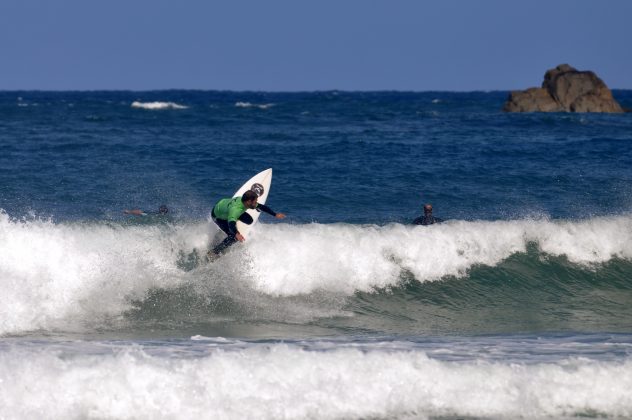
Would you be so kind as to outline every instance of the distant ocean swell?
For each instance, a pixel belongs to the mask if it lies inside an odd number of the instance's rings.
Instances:
[[[182,105],[172,102],[164,102],[160,101],[150,102],[146,102],[134,101],[131,105],[132,108],[138,108],[150,110],[178,109],[186,109],[189,107]]]
[[[601,302],[617,304],[617,292],[632,290],[632,216],[603,217],[579,221],[524,220],[488,222],[455,221],[427,228],[401,225],[293,224],[260,225],[254,236],[212,265],[199,262],[216,229],[207,222],[145,225],[124,225],[108,223],[56,223],[41,220],[17,221],[2,213],[0,217],[0,276],[5,286],[0,298],[0,334],[52,328],[68,328],[70,320],[121,316],[159,290],[177,293],[176,298],[187,299],[229,297],[235,305],[240,298],[256,306],[256,297],[265,300],[295,299],[318,293],[333,301],[332,306],[321,305],[305,318],[338,315],[343,308],[339,298],[352,297],[358,293],[387,297],[397,289],[432,300],[432,290],[453,288],[470,295],[459,298],[471,302],[482,288],[493,295],[500,293],[525,297],[525,290],[530,290],[537,296],[539,288],[561,297],[596,287],[613,295],[610,300],[600,294]]]
[[[224,350],[211,345],[195,357],[172,357],[150,354],[138,348],[103,350],[97,354],[70,354],[41,348],[0,351],[0,418],[218,418],[379,418],[472,416],[476,418],[515,418],[628,417],[632,415],[632,360],[628,358],[610,362],[571,357],[555,363],[515,363],[479,360],[465,362],[438,360],[419,350],[392,350],[382,344],[367,348],[337,347],[327,350],[308,350],[293,344],[258,344],[235,350]]]

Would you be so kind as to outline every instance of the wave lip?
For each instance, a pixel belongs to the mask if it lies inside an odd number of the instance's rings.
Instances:
[[[419,282],[436,281],[446,277],[464,277],[476,266],[494,267],[513,255],[527,252],[529,244],[535,244],[542,256],[563,256],[572,264],[591,269],[614,258],[632,260],[632,218],[628,216],[593,218],[583,221],[518,220],[510,221],[455,221],[429,227],[394,224],[384,226],[335,224],[331,225],[298,225],[280,224],[259,226],[256,236],[247,245],[246,251],[252,263],[251,269],[254,286],[265,293],[283,296],[306,294],[321,290],[350,295],[358,291],[370,292],[376,289],[394,287],[401,283],[402,274],[409,273]]]
[[[153,110],[176,109],[188,109],[188,107],[183,105],[178,104],[173,102],[160,102],[162,101],[146,102],[134,101],[131,105],[132,108],[137,108],[149,110]]]

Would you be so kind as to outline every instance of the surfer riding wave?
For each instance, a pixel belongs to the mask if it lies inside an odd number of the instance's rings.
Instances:
[[[247,212],[248,209],[262,211],[278,219],[286,218],[284,214],[275,212],[267,206],[257,202],[258,196],[256,192],[252,191],[246,191],[241,197],[225,198],[221,200],[213,207],[211,215],[214,222],[227,236],[223,241],[212,249],[208,254],[209,258],[214,258],[220,255],[229,247],[238,241],[243,242],[246,238],[238,231],[237,224],[238,220],[248,225],[253,224],[253,218]]]

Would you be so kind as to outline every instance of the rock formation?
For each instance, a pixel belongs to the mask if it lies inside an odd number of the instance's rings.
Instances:
[[[594,112],[623,113],[623,109],[613,97],[611,92],[602,80],[593,71],[579,71],[567,64],[563,64],[546,72],[541,88],[532,88],[522,91],[512,91],[503,108],[505,112]]]

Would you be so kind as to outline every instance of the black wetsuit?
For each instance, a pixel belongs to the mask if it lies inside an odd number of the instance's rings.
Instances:
[[[413,224],[418,225],[430,225],[443,222],[443,219],[435,217],[431,214],[427,215],[425,215],[418,217],[414,219]]]

